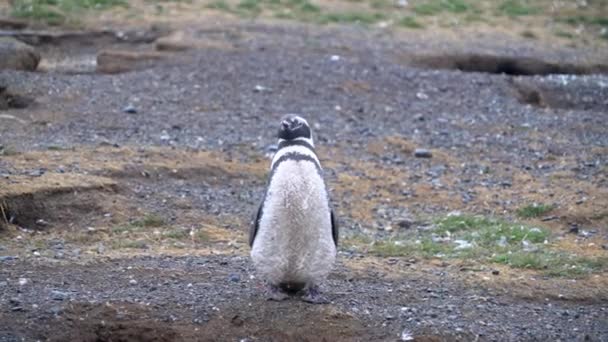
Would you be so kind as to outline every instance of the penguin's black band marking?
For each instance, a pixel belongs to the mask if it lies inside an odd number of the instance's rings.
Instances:
[[[277,151],[283,148],[293,146],[302,146],[307,148],[312,151],[316,155],[314,148],[311,144],[306,141],[302,140],[284,140],[279,143]]]
[[[314,164],[316,168],[318,173],[322,176],[322,169],[318,162],[319,161],[312,156],[296,152],[288,152],[276,160],[273,165],[270,175],[270,179],[271,179],[281,163],[287,161],[309,161]]]

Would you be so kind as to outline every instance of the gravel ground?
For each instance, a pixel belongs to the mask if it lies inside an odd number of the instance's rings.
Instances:
[[[602,211],[607,203],[608,75],[565,76],[519,76],[412,68],[402,62],[402,55],[447,47],[435,42],[408,41],[352,28],[321,30],[259,25],[239,26],[214,33],[233,47],[183,52],[155,68],[116,75],[0,72],[0,85],[36,100],[28,109],[6,111],[23,121],[0,118],[0,144],[24,153],[28,168],[7,157],[0,158],[0,172],[6,181],[18,176],[36,177],[43,173],[93,173],[117,180],[117,194],[102,195],[151,212],[161,213],[172,224],[192,224],[208,216],[230,233],[242,236],[263,189],[264,177],[248,174],[225,178],[203,167],[172,177],[170,169],[157,177],[141,177],[140,172],[110,173],[113,151],[132,151],[133,164],[150,148],[160,148],[170,159],[171,151],[212,151],[236,163],[267,166],[265,155],[273,146],[277,119],[287,112],[302,113],[311,120],[339,212],[345,236],[367,231],[382,237],[397,218],[441,215],[453,210],[505,214],[538,195],[564,207],[582,204]],[[333,304],[316,307],[294,300],[278,303],[264,302],[245,247],[185,256],[141,251],[132,255],[81,255],[78,244],[60,242],[48,257],[33,255],[25,233],[0,239],[0,341],[39,340],[127,341],[214,340],[267,341],[401,340],[522,341],[608,341],[607,295],[579,300],[549,296],[522,296],[506,288],[468,284],[456,265],[373,257],[355,250],[342,249],[340,264],[324,286]],[[362,177],[373,186],[364,194],[343,186],[340,174],[359,175],[364,164],[382,170],[397,170],[407,176],[402,184],[382,173]],[[470,44],[470,50],[490,48],[497,54],[514,55],[514,50],[561,61],[576,52],[497,46],[489,40]],[[590,225],[605,244],[608,237],[605,217],[594,221],[568,212],[552,227],[561,233],[573,224]],[[28,150],[59,158],[85,150],[81,160],[60,165],[27,156]],[[85,208],[87,215],[73,218],[80,229],[105,222]],[[358,200],[374,206],[370,218],[363,219],[356,214]],[[412,158],[411,146],[431,150],[432,159]],[[568,172],[571,178],[553,190],[554,174]],[[379,189],[389,189],[395,200],[385,202]],[[429,185],[429,194],[411,190],[415,184]],[[190,218],[177,202],[188,199]],[[480,187],[498,195],[484,198]],[[88,160],[98,159],[95,167],[87,166]],[[490,166],[492,173],[479,173]]]

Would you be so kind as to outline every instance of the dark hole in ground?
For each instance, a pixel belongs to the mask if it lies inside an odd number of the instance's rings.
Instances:
[[[514,95],[521,103],[531,105],[537,107],[564,109],[588,110],[604,112],[608,110],[608,88],[592,81],[585,82],[581,80],[573,80],[561,83],[547,80],[538,80],[527,78],[517,78],[513,80]]]
[[[13,108],[14,109],[21,109],[26,108],[34,102],[31,98],[17,94],[8,91],[6,86],[0,86],[0,110],[4,110]]]
[[[91,216],[103,210],[98,203],[99,198],[104,195],[102,191],[93,191],[84,189],[80,192],[62,188],[57,190],[47,190],[36,192],[26,193],[14,196],[0,197],[0,229],[7,224],[11,224],[30,229],[40,229],[51,228],[57,225],[67,225],[77,221],[82,222],[91,221]]]
[[[608,73],[608,64],[586,64],[560,63],[545,61],[540,59],[529,57],[503,56],[476,54],[448,54],[444,55],[420,55],[408,57],[409,63],[415,66],[424,68],[437,69],[459,70],[465,72],[478,72],[513,75],[526,75],[573,74],[577,75],[588,74]]]

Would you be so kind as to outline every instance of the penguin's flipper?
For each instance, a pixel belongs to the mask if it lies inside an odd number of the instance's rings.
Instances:
[[[338,245],[339,235],[339,228],[337,219],[333,209],[331,211],[331,217],[332,233],[333,239],[336,246]]]
[[[259,227],[259,222],[261,218],[262,214],[263,202],[261,202],[259,207],[255,218],[250,227],[249,236],[249,246],[252,247]]]

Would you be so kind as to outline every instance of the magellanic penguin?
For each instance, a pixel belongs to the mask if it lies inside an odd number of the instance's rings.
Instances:
[[[288,115],[282,118],[278,134],[278,149],[271,163],[270,174],[265,195],[251,227],[249,239],[252,260],[257,271],[268,283],[269,299],[282,300],[288,297],[288,293],[303,293],[303,300],[313,303],[324,303],[328,301],[319,293],[319,283],[327,277],[335,261],[338,238],[338,227],[336,217],[332,209],[323,176],[323,170],[315,151],[310,127],[305,119],[296,115]]]

